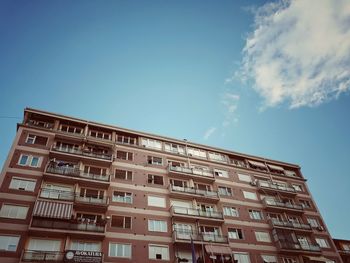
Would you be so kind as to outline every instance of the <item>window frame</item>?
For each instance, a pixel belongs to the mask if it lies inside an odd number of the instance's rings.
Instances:
[[[168,245],[152,244],[148,244],[148,259],[150,260],[154,260],[169,261],[170,259],[170,252],[169,247]],[[159,247],[166,248],[167,250],[167,258],[163,258],[163,257],[160,259],[151,257],[151,247]]]
[[[36,187],[37,180],[35,179],[27,179],[22,177],[18,177],[14,176],[15,177],[12,177],[9,185],[9,189],[14,190],[26,191],[30,192],[34,192]],[[11,184],[13,181],[14,180],[20,181],[25,182],[23,181],[27,182],[25,188],[23,189],[17,188],[13,188],[12,189]],[[34,184],[33,190],[27,190],[28,184],[28,182],[33,182]],[[20,187],[20,182],[19,185]]]
[[[23,220],[27,219],[28,216],[29,206],[25,206],[14,204],[4,203],[1,205],[0,212],[0,217],[3,218],[16,219]],[[10,216],[13,209],[10,208],[14,208],[15,209],[15,207],[18,208],[23,208],[26,210],[24,214],[26,215],[23,217],[17,217],[21,214],[18,209],[17,211],[15,210],[16,214],[16,216],[12,217]],[[5,213],[3,209],[7,206],[8,208],[9,206],[7,215],[3,214],[4,213]]]
[[[125,243],[113,242],[109,242],[108,249],[108,256],[111,257],[122,258],[126,258],[131,259],[132,257],[132,244],[130,243]],[[117,245],[121,245],[122,245],[123,255],[117,255],[118,250]],[[111,245],[116,245],[115,248],[116,255],[111,255]],[[130,255],[126,255],[125,257],[125,248],[127,245],[130,249]]]

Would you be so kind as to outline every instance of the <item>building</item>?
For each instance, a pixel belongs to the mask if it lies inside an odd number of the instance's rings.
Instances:
[[[192,262],[192,257],[201,262],[271,263],[342,262],[339,254],[307,186],[299,166],[282,162],[164,137],[27,108],[24,112],[24,119],[17,127],[17,133],[0,177],[1,192],[0,227],[0,262]]]
[[[350,263],[350,240],[333,239],[333,240],[335,244],[339,254],[340,254],[342,259],[344,263]]]

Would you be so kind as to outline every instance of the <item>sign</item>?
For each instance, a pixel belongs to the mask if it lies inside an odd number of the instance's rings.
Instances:
[[[102,263],[103,252],[86,251],[83,251],[69,250],[65,252],[64,261],[64,262],[71,263]]]

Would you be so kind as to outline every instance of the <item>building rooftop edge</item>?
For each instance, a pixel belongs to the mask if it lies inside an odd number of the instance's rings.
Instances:
[[[212,146],[200,144],[194,142],[177,139],[155,134],[144,132],[134,130],[120,127],[115,125],[105,124],[93,121],[89,121],[84,119],[79,118],[65,115],[51,112],[27,107],[24,110],[24,112],[29,112],[47,115],[54,117],[64,118],[73,121],[82,122],[87,124],[91,124],[105,128],[117,129],[121,131],[132,133],[136,133],[136,134],[157,139],[161,139],[169,141],[176,142],[182,144],[186,144],[189,146],[194,146],[202,148],[209,150],[216,151],[227,154],[231,154],[236,155],[241,157],[252,158],[262,161],[268,161],[273,163],[285,165],[300,169],[299,165],[282,161],[261,157],[233,151]]]

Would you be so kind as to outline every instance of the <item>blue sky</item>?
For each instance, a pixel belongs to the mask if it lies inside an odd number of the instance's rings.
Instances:
[[[347,165],[350,161],[349,119],[350,105],[350,62],[349,3],[345,1],[304,1],[286,3],[258,1],[29,1],[0,1],[0,88],[0,116],[20,118],[0,118],[0,164],[2,165],[15,135],[16,124],[20,119],[26,106],[181,139],[299,164],[322,214],[333,236],[350,240],[348,221],[350,214],[348,207],[350,178]],[[315,10],[312,15],[302,10]]]

